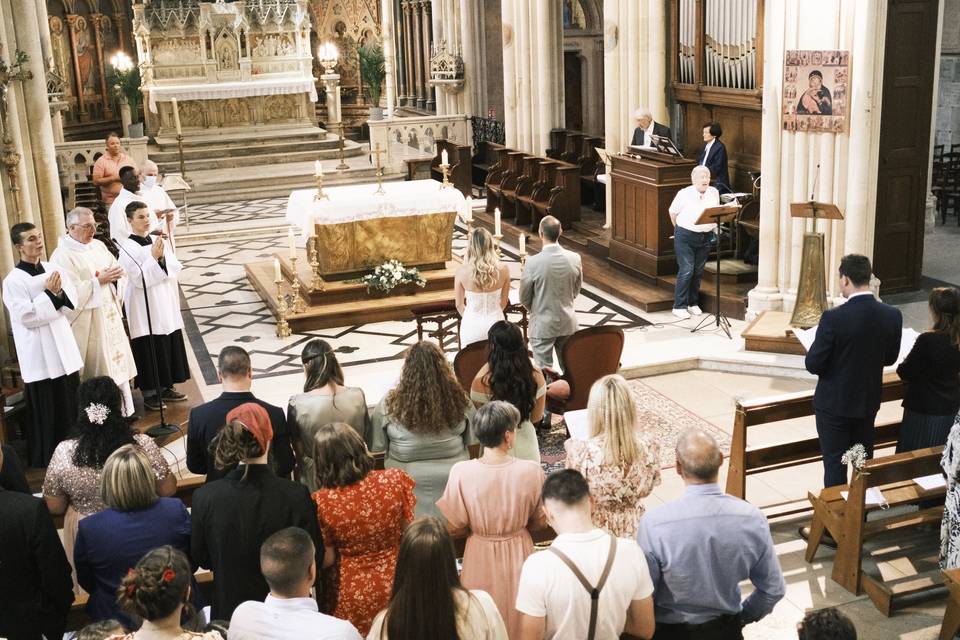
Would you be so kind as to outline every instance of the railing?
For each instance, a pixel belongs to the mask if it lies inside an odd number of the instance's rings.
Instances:
[[[501,145],[505,145],[505,130],[504,123],[492,118],[487,118],[476,116],[471,116],[470,121],[474,145],[476,146],[483,142],[490,142]]]

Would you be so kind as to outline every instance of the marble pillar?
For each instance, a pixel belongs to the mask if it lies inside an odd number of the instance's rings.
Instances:
[[[338,123],[342,122],[340,87],[340,75],[335,73],[329,74],[324,73],[320,77],[324,87],[325,93],[325,104],[327,111],[327,129],[330,130],[332,125]]]
[[[789,204],[811,198],[836,204],[846,218],[842,221],[817,221],[817,230],[824,234],[828,298],[835,302],[839,296],[837,270],[841,256],[856,252],[872,257],[873,252],[886,18],[886,5],[825,0],[816,4],[768,2],[764,17],[764,88],[762,122],[760,241],[758,286],[749,292],[748,317],[765,310],[793,310],[798,284],[803,233],[812,223],[789,218]],[[793,49],[834,49],[850,51],[852,84],[849,101],[847,131],[840,133],[785,132],[781,126],[784,52]]]
[[[413,93],[416,99],[412,104],[417,107],[421,108],[425,107],[426,99],[424,92],[424,84],[425,80],[423,74],[424,59],[421,43],[420,29],[421,19],[421,3],[415,0],[411,1],[410,25],[410,29],[412,37],[411,47],[413,51],[414,71],[414,82],[415,90]]]
[[[402,9],[404,32],[404,75],[406,79],[406,93],[404,99],[404,105],[409,106],[416,106],[415,70],[415,57],[413,49],[413,32],[412,28],[413,12],[413,8],[408,0],[403,0]]]
[[[549,131],[564,125],[564,100],[562,37],[562,20],[560,4],[547,0],[504,0],[501,5],[503,36],[504,98],[505,106],[504,120],[507,146],[538,155],[544,155],[549,145]]]
[[[397,84],[396,46],[394,12],[393,0],[381,0],[381,32],[382,46],[384,57],[385,77],[386,117],[393,117],[396,106]]]
[[[420,46],[422,50],[423,70],[423,88],[425,99],[424,104],[424,108],[429,111],[435,110],[434,90],[428,83],[430,76],[431,40],[432,23],[431,18],[432,6],[430,0],[421,0]]]

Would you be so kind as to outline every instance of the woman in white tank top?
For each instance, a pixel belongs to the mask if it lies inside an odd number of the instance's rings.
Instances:
[[[510,284],[509,268],[497,258],[491,234],[485,228],[474,229],[469,238],[466,259],[455,275],[455,292],[457,309],[461,316],[460,327],[461,348],[473,342],[486,340],[489,328],[496,322],[505,319],[503,311],[508,304]]]

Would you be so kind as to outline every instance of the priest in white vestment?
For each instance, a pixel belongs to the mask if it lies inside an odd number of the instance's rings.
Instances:
[[[14,224],[9,234],[20,255],[20,263],[3,279],[2,296],[9,313],[21,375],[24,382],[27,408],[26,427],[30,467],[46,467],[58,443],[70,436],[75,421],[77,410],[76,391],[83,362],[68,320],[68,315],[73,309],[77,294],[70,277],[56,265],[41,261],[44,247],[42,234],[31,222]]]
[[[132,201],[127,206],[126,213],[131,229],[129,236],[118,242],[120,265],[128,276],[124,302],[135,362],[138,373],[136,384],[144,397],[144,406],[149,410],[159,410],[164,402],[186,401],[187,397],[174,389],[174,385],[190,378],[189,368],[182,331],[184,325],[180,309],[179,289],[177,277],[182,268],[170,242],[162,237],[150,235],[151,226],[148,207],[144,202]]]
[[[108,219],[110,230],[110,238],[116,243],[129,237],[131,230],[125,211],[128,204],[134,201],[147,202],[142,193],[139,172],[136,167],[125,166],[120,169],[120,179],[122,187],[119,193],[111,205],[108,212]],[[151,207],[148,211],[150,222],[150,233],[158,232],[160,225],[154,212]]]
[[[120,293],[125,285],[123,280],[124,272],[114,257],[100,240],[94,238],[97,228],[93,213],[90,209],[79,207],[67,213],[66,220],[68,234],[62,237],[50,260],[70,274],[77,292],[77,299],[73,301],[74,308],[68,315],[84,364],[80,372],[81,380],[107,375],[119,386],[123,400],[123,415],[128,416],[135,414],[130,384],[137,372],[129,340],[123,325]]]

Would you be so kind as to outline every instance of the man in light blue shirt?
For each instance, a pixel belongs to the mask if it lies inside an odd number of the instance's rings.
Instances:
[[[638,543],[644,552],[653,583],[656,626],[654,640],[741,640],[741,627],[768,615],[785,593],[785,584],[773,544],[767,519],[756,507],[722,492],[717,483],[717,474],[722,462],[722,454],[713,436],[692,428],[681,435],[676,448],[676,467],[687,486],[683,496],[671,503],[647,511],[639,522]],[[740,582],[749,578],[755,591],[741,603]]]

